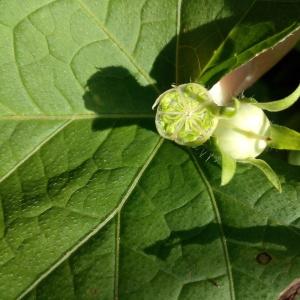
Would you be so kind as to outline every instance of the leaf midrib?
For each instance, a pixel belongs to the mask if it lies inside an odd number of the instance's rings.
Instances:
[[[257,214],[267,219],[273,223],[278,225],[283,226],[286,228],[294,234],[298,235],[300,239],[300,233],[295,230],[293,230],[293,226],[292,225],[287,223],[283,223],[280,221],[263,213],[264,212],[257,208],[255,208],[244,202],[240,201],[236,198],[231,195],[230,196],[222,191],[216,188],[217,187],[212,187],[212,190],[226,198],[228,201],[232,201],[238,203],[242,206],[246,208],[248,210],[254,211]]]
[[[45,120],[71,120],[71,121],[75,120],[96,119],[100,118],[101,119],[139,119],[137,118],[143,119],[148,118],[152,119],[156,116],[154,114],[150,113],[149,114],[145,113],[137,114],[139,113],[111,113],[103,114],[89,113],[88,114],[84,114],[62,115],[44,115],[40,114],[34,115],[6,115],[0,116],[0,121],[7,121],[11,120],[24,121],[30,120],[34,121]]]
[[[216,221],[218,225],[219,229],[220,238],[223,250],[225,263],[226,265],[227,273],[229,284],[230,296],[231,300],[235,300],[236,299],[235,294],[233,277],[230,260],[228,248],[226,239],[218,206],[214,194],[213,189],[205,175],[197,159],[192,151],[193,150],[188,151],[197,171],[198,171],[199,176],[203,181],[205,185],[211,201],[212,206]]]

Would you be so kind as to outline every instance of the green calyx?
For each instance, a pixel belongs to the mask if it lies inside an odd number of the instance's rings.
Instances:
[[[194,147],[201,145],[209,139],[217,126],[219,109],[217,105],[212,100],[208,90],[199,84],[194,83],[182,84],[184,85],[175,86],[161,95],[155,102],[154,107],[158,104],[156,116],[156,126],[158,131],[161,136],[167,139],[172,140],[179,144]]]

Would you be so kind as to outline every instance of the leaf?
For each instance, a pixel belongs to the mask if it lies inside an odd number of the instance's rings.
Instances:
[[[269,165],[270,164],[267,163],[263,160],[259,159],[253,159],[248,158],[250,159],[239,161],[241,162],[250,164],[256,167],[262,171],[270,182],[280,193],[282,192],[281,183],[277,175]]]
[[[293,279],[299,271],[299,172],[291,167],[280,173],[285,179],[282,195],[274,191],[264,177],[251,168],[240,169],[230,185],[219,188],[219,168],[212,162],[203,163],[196,153],[162,140],[156,133],[151,107],[157,96],[172,84],[192,75],[209,84],[267,47],[271,47],[295,29],[299,14],[295,2],[263,1],[218,1],[214,3],[202,0],[179,1],[137,0],[123,1],[51,0],[0,0],[0,121],[1,125],[0,170],[0,299],[190,299],[274,299]],[[272,258],[269,264],[262,265],[255,259],[265,252]],[[267,18],[261,14],[266,6],[271,13]],[[250,28],[255,29],[252,36],[243,34]],[[234,51],[226,45],[230,42],[236,47]],[[195,56],[187,65],[191,52]],[[199,57],[200,66],[193,63]]]
[[[270,137],[271,139],[269,143],[269,146],[276,149],[298,150],[300,150],[300,133],[296,131],[280,125],[272,124],[271,126],[270,133]]]
[[[271,188],[271,183],[267,184],[263,174],[256,169],[245,166],[239,167],[236,175],[230,184],[222,188],[218,187],[218,179],[213,179],[216,169],[210,165],[207,171],[216,197],[224,229],[230,255],[233,274],[233,280],[236,293],[236,299],[251,299],[254,294],[257,299],[277,299],[281,291],[297,277],[298,262],[296,258],[298,251],[296,246],[299,236],[298,208],[299,200],[298,193],[299,171],[298,167],[290,168],[276,160],[276,165],[271,165],[280,176],[284,175],[286,181],[282,186],[283,190],[281,194]],[[284,266],[293,260],[294,267],[284,274]],[[276,285],[282,283],[284,280],[286,284],[280,290]],[[269,256],[268,261],[261,258],[265,256]]]
[[[300,95],[300,83],[293,93],[286,97],[282,99],[268,102],[251,102],[256,106],[268,111],[275,112],[281,111],[286,109],[291,106],[299,99]]]
[[[288,160],[289,164],[297,166],[300,166],[300,151],[290,151],[288,156]]]
[[[287,35],[299,28],[299,6],[297,1],[261,1],[251,0],[239,1],[227,0],[224,7],[214,2],[203,1],[183,1],[182,12],[183,17],[182,25],[186,32],[188,27],[194,29],[181,37],[180,36],[182,57],[179,66],[180,74],[183,82],[191,80],[198,81],[210,87],[220,79],[223,75],[245,63],[258,54],[280,42],[285,39]],[[282,18],[282,11],[288,11],[288,16]],[[203,25],[198,28],[199,24]],[[265,12],[269,12],[266,16]]]

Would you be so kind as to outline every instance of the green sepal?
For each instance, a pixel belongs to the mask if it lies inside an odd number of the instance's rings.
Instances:
[[[288,157],[288,163],[295,166],[300,166],[300,151],[290,151]]]
[[[237,112],[239,108],[240,104],[240,102],[237,98],[233,98],[233,106],[223,106],[220,108],[219,115],[220,118],[230,118],[234,116]]]
[[[222,162],[222,169],[221,182],[221,186],[223,186],[229,183],[233,177],[235,173],[236,169],[236,160],[231,157],[231,156],[224,152],[221,152],[220,150]]]
[[[235,173],[236,169],[236,160],[231,156],[222,150],[222,149],[219,145],[218,140],[217,138],[213,138],[214,143],[211,145],[213,145],[211,150],[215,153],[215,156],[219,162],[221,159],[221,166],[222,170],[221,175],[221,186],[223,186],[229,183],[233,177]]]
[[[272,112],[276,112],[284,110],[290,107],[291,106],[299,99],[300,95],[300,84],[299,84],[295,91],[288,96],[282,99],[268,102],[258,102],[253,99],[249,99],[249,102],[264,110],[266,110]]]
[[[280,125],[272,124],[270,128],[270,140],[267,144],[272,148],[278,149],[293,150],[300,150],[300,133],[296,131]]]
[[[262,171],[273,186],[281,193],[282,191],[280,180],[275,172],[264,160],[252,158],[247,158],[249,159],[239,161],[239,162],[244,163],[250,164],[256,167]]]

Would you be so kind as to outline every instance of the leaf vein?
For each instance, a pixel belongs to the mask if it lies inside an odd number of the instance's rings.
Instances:
[[[60,125],[60,126],[46,137],[42,142],[37,145],[22,159],[14,166],[3,176],[0,179],[0,183],[1,183],[6,179],[13,173],[27,160],[31,157],[45,144],[50,140],[57,134],[68,126],[73,120],[69,120]]]
[[[189,153],[192,160],[199,174],[203,181],[206,186],[212,205],[215,216],[217,222],[219,227],[220,237],[222,244],[226,266],[229,283],[230,291],[230,296],[231,300],[235,300],[234,284],[232,271],[230,263],[230,259],[227,244],[226,238],[225,236],[221,218],[218,206],[214,195],[213,190],[206,177],[196,158],[191,150],[189,150]]]
[[[68,251],[43,273],[41,273],[39,277],[22,293],[16,299],[21,299],[31,291],[44,279],[53,271],[58,267],[66,260],[77,250],[86,243],[89,239],[95,235],[107,224],[119,213],[125,204],[146,170],[152,161],[158,151],[162,145],[165,139],[160,138],[157,143],[152,150],[148,158],[130,185],[128,189],[115,209],[101,222],[93,229]]]
[[[154,84],[149,76],[136,62],[133,58],[126,50],[117,40],[110,32],[106,27],[95,15],[81,0],[77,0],[80,5],[85,12],[93,19],[98,26],[107,36],[116,47],[123,53],[142,76],[156,92],[156,93],[160,94],[160,92],[156,85]]]

